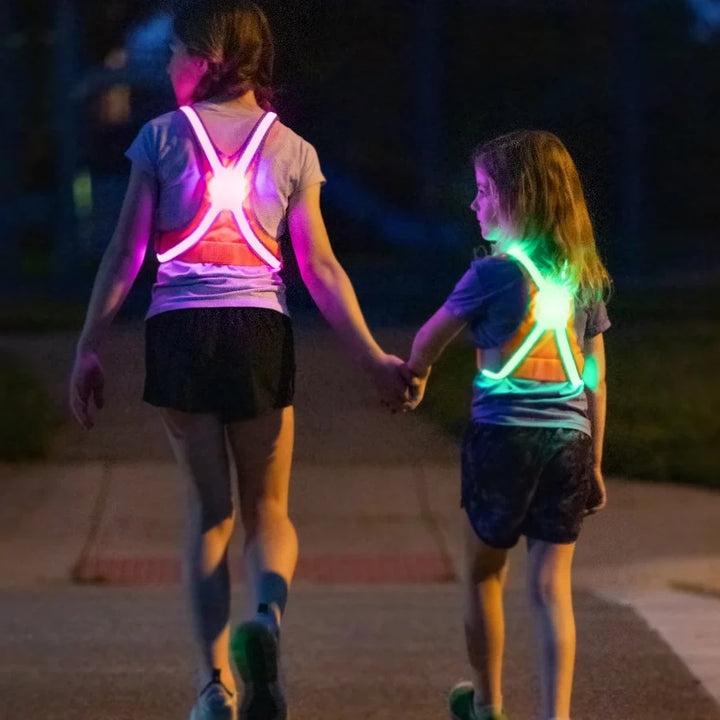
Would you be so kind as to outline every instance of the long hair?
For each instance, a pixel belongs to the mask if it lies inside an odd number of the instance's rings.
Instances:
[[[546,271],[561,277],[573,287],[581,304],[586,305],[603,297],[610,290],[610,277],[598,253],[593,230],[577,169],[565,146],[554,134],[545,131],[519,130],[499,137],[479,146],[473,154],[473,163],[483,169],[493,181],[498,197],[499,216],[511,230],[513,238],[521,242],[534,261]]]
[[[192,54],[208,60],[208,70],[195,89],[193,101],[197,102],[217,96],[238,97],[253,89],[258,102],[265,110],[270,110],[273,94],[271,86],[274,60],[274,42],[266,16],[257,5],[249,0],[176,0],[173,8],[174,32]]]

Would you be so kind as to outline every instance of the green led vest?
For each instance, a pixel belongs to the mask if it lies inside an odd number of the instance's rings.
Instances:
[[[513,246],[506,253],[523,267],[536,287],[532,311],[534,324],[523,340],[498,371],[484,369],[480,372],[486,379],[501,380],[515,373],[529,357],[538,342],[550,332],[554,335],[555,344],[567,381],[574,387],[582,387],[583,381],[576,357],[572,350],[568,329],[573,316],[573,296],[563,284],[545,279],[528,255],[519,246]],[[556,379],[539,377],[540,381],[552,381]]]

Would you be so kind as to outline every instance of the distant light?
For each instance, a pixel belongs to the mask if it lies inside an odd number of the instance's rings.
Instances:
[[[695,16],[695,23],[694,32],[697,39],[703,41],[707,41],[711,39],[715,33],[720,30],[720,2],[717,0],[687,0]]]
[[[105,67],[115,70],[119,70],[125,67],[127,60],[127,53],[125,49],[117,48],[111,51],[105,58],[104,63]]]
[[[76,216],[82,219],[90,217],[92,213],[93,205],[91,175],[86,169],[74,176],[73,185],[73,197]]]

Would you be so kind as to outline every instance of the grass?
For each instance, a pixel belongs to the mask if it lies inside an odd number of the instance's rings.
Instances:
[[[686,291],[667,289],[650,292],[633,289],[618,291],[608,307],[614,326],[605,335],[608,364],[608,417],[606,433],[604,465],[607,474],[720,488],[720,378],[720,309],[712,288]],[[447,350],[434,369],[426,400],[427,412],[453,434],[458,435],[468,416],[471,380],[474,373],[474,351],[469,345],[458,343]]]
[[[0,459],[7,461],[16,461],[37,460],[45,457],[53,434],[60,424],[59,413],[42,384],[27,370],[21,360],[6,352],[0,352]]]

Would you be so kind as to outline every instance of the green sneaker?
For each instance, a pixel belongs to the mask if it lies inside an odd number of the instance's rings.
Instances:
[[[448,697],[448,702],[450,714],[452,720],[508,720],[506,715],[502,713],[484,712],[480,714],[475,712],[473,703],[474,693],[474,688],[472,684],[466,680],[455,685],[451,690]]]
[[[279,635],[277,625],[267,615],[257,614],[255,617],[237,627],[231,637],[231,653],[244,683],[244,692],[238,715],[238,720],[287,720],[288,714],[283,685],[279,670]]]

